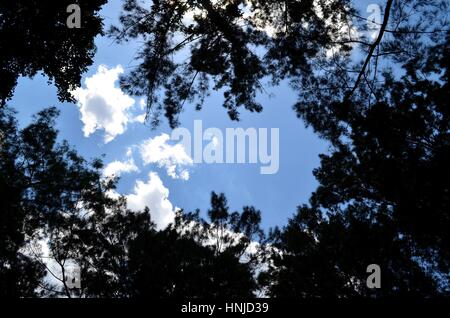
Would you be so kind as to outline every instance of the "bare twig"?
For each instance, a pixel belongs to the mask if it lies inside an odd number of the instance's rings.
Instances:
[[[380,43],[381,41],[387,26],[389,20],[391,5],[392,7],[393,0],[388,0],[386,5],[383,22],[381,26],[380,31],[377,38],[373,44],[370,47],[369,51],[362,68],[352,89],[346,96],[347,97],[344,98],[348,100],[351,97],[358,87],[360,83],[363,78],[363,76],[369,63],[375,50]]]

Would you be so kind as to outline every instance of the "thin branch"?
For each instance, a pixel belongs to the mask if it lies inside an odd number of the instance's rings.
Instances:
[[[438,29],[430,31],[419,30],[413,31],[415,30],[392,30],[386,29],[385,32],[387,33],[406,34],[431,34],[450,31],[450,29],[444,30],[446,29]]]
[[[346,96],[345,99],[347,100],[351,97],[358,87],[360,83],[363,78],[363,76],[369,63],[375,50],[380,43],[381,41],[387,26],[389,20],[391,5],[392,7],[393,0],[388,0],[386,5],[383,22],[379,33],[377,38],[373,44],[371,45],[367,56],[362,68],[352,89]]]
[[[424,30],[397,30],[397,28],[393,29],[395,30],[386,29],[383,31],[387,33],[408,34],[430,34],[450,31],[450,29],[437,29],[428,31]],[[379,25],[379,26],[384,25],[374,21],[356,14],[349,13],[349,15],[350,15],[359,19],[362,20],[369,22],[372,24]],[[400,22],[398,23],[402,22],[404,21],[398,21]]]
[[[72,296],[66,282],[66,277],[64,264],[65,260],[62,262],[56,257],[55,256],[55,261],[60,265],[61,269],[62,277],[62,281],[65,292],[68,297],[68,298],[72,298]]]

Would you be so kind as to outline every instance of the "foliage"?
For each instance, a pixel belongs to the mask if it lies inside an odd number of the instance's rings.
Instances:
[[[148,110],[156,126],[162,111],[174,128],[186,102],[197,101],[199,109],[205,96],[215,89],[224,93],[224,106],[232,119],[239,119],[239,107],[258,112],[262,110],[255,97],[266,79],[275,85],[287,79],[299,96],[294,111],[332,146],[329,153],[321,155],[321,165],[314,172],[319,184],[308,205],[302,205],[284,228],[275,228],[266,238],[260,227],[261,213],[251,206],[230,214],[225,195],[213,193],[207,219],[202,218],[200,212],[178,213],[174,223],[160,231],[155,229],[149,209],[138,212],[128,210],[125,198],[111,196],[116,180],[106,180],[101,176],[102,161],[87,162],[65,142],[58,143],[54,120],[58,112],[53,108],[41,111],[27,128],[19,130],[12,111],[7,107],[0,108],[0,190],[4,197],[0,202],[0,295],[11,297],[49,296],[84,297],[247,297],[262,293],[275,297],[353,297],[414,296],[429,297],[449,294],[450,160],[449,75],[449,32],[446,28],[448,5],[445,1],[386,1],[382,24],[374,37],[353,34],[354,27],[362,31],[367,23],[347,1],[279,1],[237,0],[153,1],[148,9],[135,0],[126,0],[120,26],[110,30],[119,42],[142,38],[144,44],[138,58],[141,64],[120,81],[127,93],[148,96]],[[46,1],[17,1],[0,4],[0,57],[3,105],[11,95],[19,75],[31,76],[42,70],[55,81],[62,99],[69,99],[68,91],[79,84],[81,74],[92,61],[93,37],[101,32],[101,24],[96,12],[105,1],[89,2],[83,34],[70,33],[61,25],[64,2],[50,6]],[[368,264],[379,264],[382,269],[382,289],[370,291],[365,284]],[[80,267],[83,282],[81,290],[69,290],[65,279],[67,266],[73,263]],[[26,40],[8,46],[4,40],[14,35]],[[50,262],[60,270],[55,274],[49,266]],[[38,251],[42,243],[49,251]]]
[[[97,13],[107,0],[92,0],[88,1],[74,0],[18,0],[16,1],[1,1],[0,6],[0,76],[2,84],[0,88],[0,105],[5,105],[6,101],[12,97],[17,81],[20,76],[34,77],[40,71],[46,75],[50,81],[54,82],[58,90],[58,94],[61,101],[72,101],[70,91],[79,86],[82,75],[93,62],[95,52],[94,37],[102,34],[102,22]],[[79,4],[81,11],[81,29],[69,29],[66,24],[68,16],[67,7],[72,4]]]
[[[197,101],[196,108],[200,109],[205,98],[211,89],[223,92],[225,107],[231,119],[235,120],[239,119],[239,106],[253,112],[260,112],[263,108],[256,100],[256,93],[263,90],[262,80],[269,77],[276,83],[286,78],[311,73],[314,59],[324,55],[326,50],[337,46],[348,52],[349,46],[341,39],[344,32],[342,27],[345,23],[344,13],[353,12],[347,0],[317,1],[279,1],[239,0],[153,1],[149,7],[136,0],[127,0],[124,5],[124,11],[121,17],[121,27],[112,27],[110,34],[119,42],[139,38],[145,43],[138,53],[139,66],[122,79],[122,88],[134,95],[147,96],[147,110],[154,125],[158,125],[160,115],[163,111],[172,127],[178,126],[178,117],[186,101]],[[270,36],[265,30],[270,30]]]

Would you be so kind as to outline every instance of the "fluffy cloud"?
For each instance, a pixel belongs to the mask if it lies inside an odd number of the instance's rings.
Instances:
[[[175,214],[175,210],[172,204],[169,200],[169,190],[165,187],[157,173],[150,171],[148,181],[144,182],[140,180],[136,181],[134,189],[134,193],[126,196],[128,208],[133,211],[141,211],[146,207],[150,208],[150,213],[152,220],[157,226],[158,229],[163,229],[174,220]]]
[[[133,149],[138,149],[142,157],[143,164],[146,165],[153,163],[166,169],[169,176],[186,180],[189,178],[189,173],[184,167],[194,164],[192,160],[186,152],[181,144],[172,145],[168,143],[170,138],[166,133],[162,135],[146,140],[139,146],[131,146],[128,150],[126,154],[127,159],[123,161],[117,160],[110,163],[104,168],[103,173],[105,178],[119,176],[124,173],[137,172],[140,170],[135,163],[133,156]],[[123,195],[127,201],[127,207],[133,211],[143,211],[147,206],[150,210],[152,221],[156,224],[158,229],[163,229],[174,220],[176,209],[169,200],[169,189],[165,187],[159,176],[156,172],[151,171],[148,175],[148,181],[136,180],[132,194]],[[109,190],[108,195],[112,198],[119,198],[121,194],[114,190]]]
[[[105,166],[104,170],[103,171],[103,175],[108,178],[115,177],[120,177],[123,173],[138,172],[139,170],[137,166],[135,165],[134,160],[131,158],[126,161],[114,161]]]
[[[133,120],[130,116],[129,112],[131,107],[135,104],[135,100],[129,96],[123,93],[121,89],[114,85],[124,71],[121,65],[119,65],[109,70],[107,66],[102,65],[98,67],[97,73],[85,80],[85,88],[79,88],[72,92],[72,94],[76,100],[81,114],[81,119],[84,125],[83,130],[85,137],[89,136],[97,130],[105,130],[105,144],[111,141],[118,135],[123,134],[126,129],[128,123]]]
[[[162,134],[154,138],[151,138],[143,142],[139,147],[142,158],[145,165],[152,164],[156,164],[160,167],[164,167],[166,170],[168,175],[173,178],[187,180],[189,179],[189,172],[186,167],[193,165],[193,160],[186,152],[182,144],[178,144],[172,145],[167,142],[171,139],[168,134]]]

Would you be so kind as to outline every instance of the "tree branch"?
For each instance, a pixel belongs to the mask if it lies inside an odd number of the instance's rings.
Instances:
[[[389,20],[391,5],[392,7],[393,0],[388,0],[385,9],[383,22],[381,26],[380,31],[377,38],[373,44],[371,45],[367,56],[362,68],[352,89],[346,96],[345,99],[347,100],[351,97],[358,87],[360,83],[363,78],[363,76],[369,63],[375,50],[380,43],[385,32]]]

